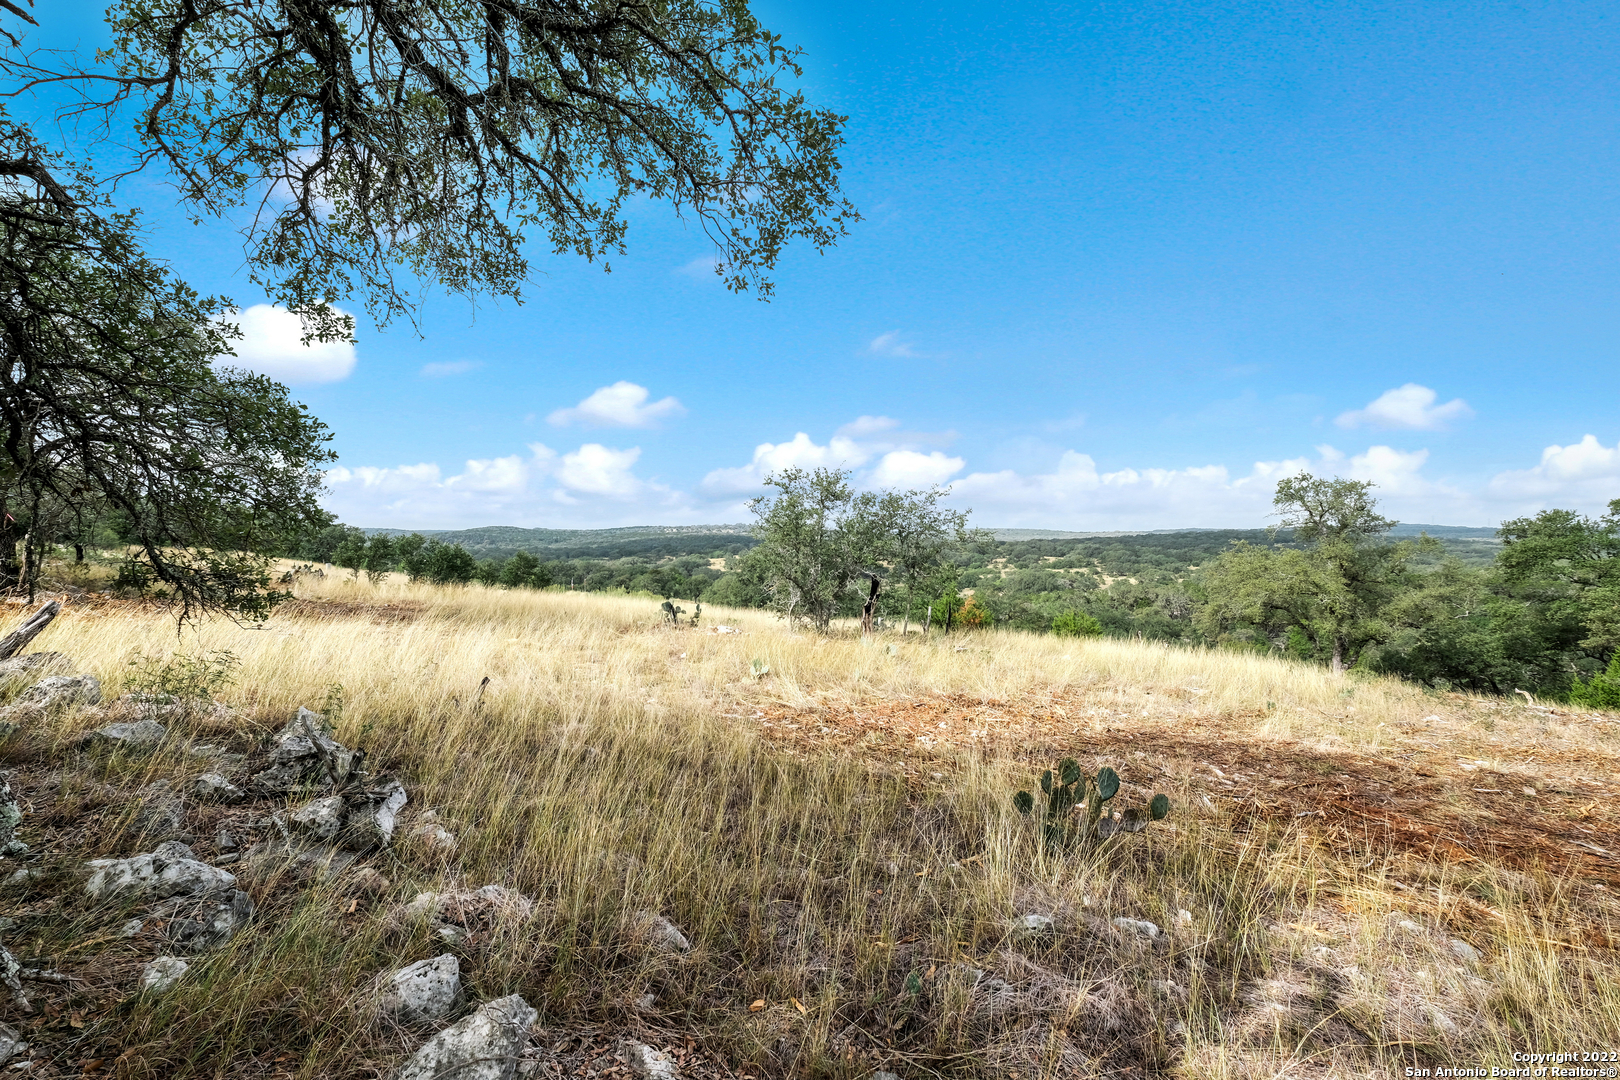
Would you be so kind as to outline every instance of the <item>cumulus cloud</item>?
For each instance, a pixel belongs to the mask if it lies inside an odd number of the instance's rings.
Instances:
[[[631,472],[640,455],[640,448],[635,447],[625,450],[612,449],[596,443],[588,443],[571,453],[564,455],[556,471],[557,478],[566,489],[576,492],[625,498],[635,495],[643,485]]]
[[[1607,448],[1593,434],[1586,434],[1577,444],[1547,446],[1542,452],[1539,464],[1529,469],[1505,471],[1493,477],[1488,490],[1495,497],[1520,503],[1528,509],[1538,509],[1550,504],[1563,505],[1585,510],[1596,510],[1620,495],[1620,444]]]
[[[819,467],[838,468],[856,468],[871,458],[871,452],[854,439],[837,434],[825,445],[815,444],[805,432],[798,432],[793,439],[783,443],[762,443],[757,445],[751,461],[744,466],[711,470],[703,479],[701,487],[707,494],[722,495],[752,492],[761,486],[766,476],[790,468],[814,469]]]
[[[1435,404],[1438,396],[1434,390],[1414,383],[1386,391],[1362,409],[1346,411],[1336,418],[1336,425],[1348,429],[1363,427],[1390,429],[1430,431],[1443,430],[1451,421],[1473,417],[1473,410],[1460,398],[1439,405]]]
[[[884,454],[867,478],[867,483],[874,487],[920,488],[941,484],[963,469],[966,460],[959,457],[949,457],[939,450],[926,454],[911,450],[897,450]]]
[[[463,374],[480,368],[484,365],[480,361],[468,360],[460,360],[444,362],[430,362],[423,365],[420,370],[420,375],[429,378],[439,378]]]
[[[675,397],[667,397],[657,402],[648,402],[649,392],[645,387],[622,380],[609,386],[598,389],[574,407],[555,410],[547,418],[552,425],[562,426],[577,423],[598,426],[641,428],[653,427],[663,418],[684,415],[686,410]]]
[[[868,342],[867,351],[876,355],[899,358],[912,358],[917,356],[913,343],[902,339],[900,331],[894,330],[879,335]]]
[[[333,468],[325,472],[329,493],[326,503],[342,520],[395,527],[444,528],[476,525],[526,523],[557,525],[559,508],[578,508],[575,524],[598,525],[605,518],[636,519],[639,524],[685,512],[683,499],[665,486],[638,478],[633,471],[642,451],[638,448],[618,449],[591,442],[563,455],[540,443],[532,443],[527,454],[467,460],[459,473],[446,477],[435,462],[386,468],[366,466]]]
[[[235,357],[221,356],[219,363],[254,371],[291,385],[329,383],[347,378],[355,367],[356,353],[353,342],[341,341],[303,343],[303,324],[299,316],[280,306],[258,303],[229,316],[226,321],[235,323],[241,331],[241,338],[232,342]]]
[[[973,508],[977,520],[998,525],[1056,528],[1074,531],[1206,527],[1257,528],[1273,518],[1271,501],[1279,479],[1304,472],[1372,481],[1384,510],[1401,519],[1427,522],[1468,516],[1478,503],[1456,488],[1426,478],[1421,472],[1429,456],[1426,450],[1408,452],[1380,445],[1349,456],[1330,446],[1318,447],[1318,456],[1254,462],[1247,473],[1235,476],[1221,463],[1178,468],[1125,468],[1103,472],[1089,454],[1067,450],[1051,473],[1025,473],[1014,470],[974,473],[951,483],[952,499],[960,506]]]

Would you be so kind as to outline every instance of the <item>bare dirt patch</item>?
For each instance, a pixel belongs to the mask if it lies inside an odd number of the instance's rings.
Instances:
[[[1259,821],[1294,824],[1345,850],[1408,852],[1445,863],[1485,860],[1499,866],[1620,887],[1620,816],[1614,805],[1616,761],[1598,748],[1510,745],[1457,734],[1501,706],[1463,701],[1409,736],[1395,736],[1386,752],[1377,755],[1292,740],[1257,737],[1254,728],[1266,712],[1206,715],[1189,708],[1147,718],[1110,715],[1110,698],[1076,693],[1000,701],[956,694],[908,701],[829,702],[809,708],[760,705],[757,718],[765,738],[808,751],[888,756],[916,782],[924,782],[943,761],[966,754],[1026,760],[1034,772],[1065,756],[1118,769],[1128,798],[1167,789],[1181,798],[1229,808],[1238,829]],[[1491,757],[1462,760],[1485,750]]]

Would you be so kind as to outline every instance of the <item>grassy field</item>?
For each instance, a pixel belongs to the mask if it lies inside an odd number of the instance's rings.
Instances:
[[[310,578],[263,629],[216,621],[181,633],[160,609],[91,596],[71,604],[33,647],[63,652],[117,696],[134,659],[231,653],[241,664],[219,696],[234,712],[196,715],[156,754],[104,756],[76,749],[94,715],[65,713],[0,739],[0,761],[27,805],[21,834],[48,873],[0,893],[12,950],[75,979],[30,987],[38,1011],[0,1013],[36,1046],[34,1076],[385,1077],[425,1036],[367,1022],[367,991],[379,973],[445,950],[400,908],[420,891],[507,885],[535,900],[524,916],[484,921],[457,947],[469,1004],[519,992],[541,1012],[532,1076],[620,1075],[605,1054],[621,1034],[677,1052],[687,1078],[1004,1077],[1402,1076],[1407,1067],[1511,1066],[1513,1054],[1620,1050],[1620,821],[1615,808],[1616,716],[1451,695],[1245,654],[1003,633],[824,638],[795,632],[761,612],[704,610],[704,626],[665,626],[653,601]],[[135,852],[140,791],[219,767],[185,748],[203,742],[241,754],[239,781],[297,707],[332,701],[342,686],[336,737],[408,785],[402,835],[427,808],[459,839],[450,856],[407,840],[367,863],[389,879],[380,890],[352,872],[310,883],[287,871],[240,874],[258,909],[254,923],[162,998],[134,993],[142,965],[163,950],[155,928],[119,938],[132,910],[90,904],[75,878],[85,858]],[[1046,851],[1010,797],[1068,755],[1121,773],[1123,804],[1169,794],[1170,818],[1093,850]],[[270,814],[297,799],[186,807],[185,831],[206,860],[222,824],[249,844],[275,836]],[[661,913],[692,941],[686,954],[657,949],[641,912]],[[1052,932],[1030,936],[1013,927],[1024,914],[1051,916]],[[1114,924],[1116,918],[1152,921],[1157,938]]]

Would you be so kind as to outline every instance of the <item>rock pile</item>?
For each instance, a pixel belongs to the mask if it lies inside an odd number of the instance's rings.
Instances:
[[[174,840],[159,845],[154,851],[122,859],[96,859],[87,864],[90,875],[84,889],[91,898],[106,901],[133,894],[150,901],[149,915],[165,920],[165,934],[174,946],[191,952],[202,951],[222,945],[251,920],[254,905],[248,894],[236,888],[236,879],[230,872],[197,860],[189,847]]]

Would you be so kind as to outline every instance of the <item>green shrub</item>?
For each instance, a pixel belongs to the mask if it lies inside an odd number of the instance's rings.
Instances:
[[[1592,708],[1620,710],[1620,650],[1615,650],[1606,672],[1594,675],[1589,681],[1576,680],[1569,694],[1570,703]]]
[[[1070,611],[1058,614],[1052,621],[1052,633],[1058,636],[1076,637],[1101,635],[1104,631],[1101,623],[1094,617],[1086,613]]]

